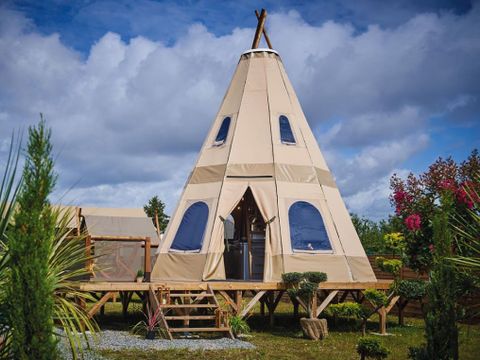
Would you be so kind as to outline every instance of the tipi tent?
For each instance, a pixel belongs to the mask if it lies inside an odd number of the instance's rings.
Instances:
[[[191,173],[158,251],[158,256],[152,272],[152,281],[166,281],[258,280],[266,282],[279,281],[282,273],[297,271],[322,271],[327,273],[329,282],[377,281],[335,182],[306,119],[279,55],[275,50],[254,47],[243,53],[211,129],[202,147],[195,167]],[[262,31],[261,27],[257,30],[256,39]]]

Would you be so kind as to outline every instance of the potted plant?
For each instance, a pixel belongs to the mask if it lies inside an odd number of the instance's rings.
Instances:
[[[161,321],[160,312],[160,307],[153,311],[148,304],[146,308],[147,312],[144,313],[145,319],[139,322],[133,327],[132,332],[135,334],[145,334],[145,339],[152,340],[154,339],[157,332],[162,333],[160,326],[160,319]]]
[[[139,283],[143,282],[144,274],[143,270],[139,269],[137,272],[136,277],[136,282]]]
[[[282,281],[289,287],[287,292],[293,302],[294,301],[302,302],[305,306],[308,313],[308,318],[304,318],[300,319],[302,330],[305,336],[313,340],[323,339],[328,333],[328,329],[326,319],[318,319],[313,316],[313,311],[312,307],[313,303],[313,299],[316,295],[319,284],[327,280],[327,275],[322,272],[306,272],[302,273],[294,272],[288,273],[282,274]]]

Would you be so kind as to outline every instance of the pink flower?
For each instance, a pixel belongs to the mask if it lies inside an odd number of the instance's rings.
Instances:
[[[415,231],[421,228],[421,219],[420,215],[416,214],[411,214],[413,215],[409,215],[405,220],[405,224],[407,228],[411,231]]]
[[[430,252],[433,253],[435,248],[433,244],[430,244],[429,247]]]
[[[450,179],[446,179],[441,181],[440,180],[439,187],[440,189],[448,191],[456,191],[456,185],[454,181]]]

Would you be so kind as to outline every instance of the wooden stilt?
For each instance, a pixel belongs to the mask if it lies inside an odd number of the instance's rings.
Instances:
[[[260,300],[260,313],[263,318],[265,315],[265,302],[262,298],[262,300]]]
[[[274,318],[274,301],[275,303],[274,296],[274,291],[269,291],[267,295],[267,303],[269,319],[269,324],[271,328],[272,326],[273,328],[275,319]]]
[[[236,311],[236,315],[239,315],[242,309],[242,298],[243,294],[241,290],[236,290],[235,293],[235,301],[237,309]]]

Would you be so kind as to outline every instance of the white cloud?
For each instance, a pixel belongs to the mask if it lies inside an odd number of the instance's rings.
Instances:
[[[61,42],[58,34],[42,35],[19,13],[0,8],[0,74],[2,81],[0,88],[0,143],[4,144],[11,131],[36,122],[39,112],[43,112],[54,130],[55,149],[59,154],[57,168],[61,176],[59,195],[74,184],[66,196],[76,202],[109,206],[141,206],[151,195],[158,194],[167,200],[168,210],[172,209],[227,87],[240,53],[250,44],[253,29],[235,29],[231,34],[217,37],[202,25],[193,24],[187,33],[170,46],[160,41],[139,37],[124,42],[118,34],[110,32],[100,38],[86,55],[78,53]],[[388,209],[384,184],[390,173],[428,145],[427,119],[435,115],[461,111],[478,114],[480,38],[480,11],[476,8],[464,16],[426,14],[417,16],[397,28],[385,29],[372,26],[359,35],[352,26],[328,21],[317,27],[307,24],[296,11],[269,16],[269,32],[274,44],[281,54],[307,115],[349,204],[356,211],[378,217],[381,209]],[[330,131],[320,131],[320,125],[331,123]]]

